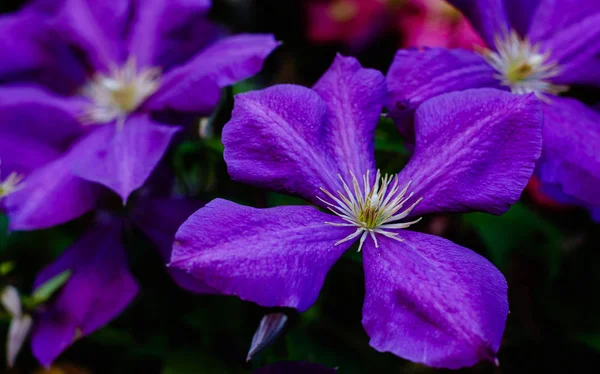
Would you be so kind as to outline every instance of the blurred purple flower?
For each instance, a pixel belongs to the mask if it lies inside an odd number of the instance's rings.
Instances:
[[[53,277],[67,270],[71,270],[71,276],[54,300],[41,308],[35,317],[31,343],[33,353],[42,365],[48,367],[69,346],[77,339],[93,332],[117,316],[134,298],[138,291],[137,283],[129,271],[125,249],[123,231],[126,227],[121,219],[106,214],[100,216],[95,225],[55,261],[40,273],[36,279],[34,289]],[[143,232],[157,248],[166,263],[169,259],[174,235],[179,225],[202,204],[192,201],[177,199],[144,198],[136,203],[130,218],[134,225]],[[184,289],[197,293],[217,293],[201,281],[178,269],[168,269],[175,282]]]
[[[88,0],[70,0],[50,1],[40,0],[15,15],[0,20],[0,44],[5,55],[30,56],[19,70],[18,59],[0,60],[0,79],[14,82],[0,88],[0,156],[7,174],[17,172],[25,177],[19,189],[4,199],[12,230],[29,230],[49,227],[77,217],[93,208],[103,185],[118,193],[125,202],[133,191],[142,185],[164,154],[179,127],[164,124],[164,113],[203,115],[211,112],[218,102],[222,88],[258,73],[266,57],[279,45],[271,35],[239,35],[218,39],[218,30],[206,17],[211,1],[157,0],[96,1]]]
[[[600,85],[600,2],[593,0],[582,0],[575,5],[570,0],[536,0],[526,1],[504,0],[455,0],[450,2],[465,14],[486,42],[489,49],[477,53],[459,49],[439,49],[399,50],[387,76],[390,99],[389,108],[403,132],[410,133],[412,110],[429,98],[447,92],[479,87],[491,87],[509,90],[516,94],[534,93],[543,100],[542,110],[544,114],[543,136],[544,144],[542,155],[536,167],[536,175],[542,183],[542,190],[558,199],[589,208],[592,213],[600,209],[600,159],[600,114],[576,100],[557,96],[571,85]]]
[[[482,359],[495,360],[508,311],[506,282],[502,274],[486,259],[443,238],[402,230],[417,221],[414,217],[436,212],[486,211],[499,215],[518,199],[532,173],[541,149],[541,120],[536,98],[532,96],[516,96],[498,90],[482,89],[444,95],[429,101],[416,110],[416,152],[401,174],[382,177],[376,169],[374,157],[374,133],[387,92],[383,75],[375,70],[363,69],[355,59],[339,56],[313,89],[292,85],[282,85],[237,96],[232,118],[224,129],[225,158],[230,175],[235,180],[300,196],[334,214],[326,214],[312,206],[286,206],[259,210],[220,199],[214,200],[191,216],[177,232],[170,266],[182,269],[221,292],[266,306],[294,307],[304,312],[315,302],[328,270],[355,241],[362,248],[366,282],[363,323],[375,349],[434,366],[456,368],[473,364]]]

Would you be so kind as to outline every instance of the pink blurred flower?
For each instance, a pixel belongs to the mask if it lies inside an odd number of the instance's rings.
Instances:
[[[400,47],[421,46],[454,47],[472,48],[477,45],[484,45],[463,16],[443,0],[336,0],[324,1],[308,0],[307,4],[308,24],[308,35],[311,40],[318,43],[340,42],[354,49],[360,49],[386,31],[396,32],[400,34],[402,41]]]

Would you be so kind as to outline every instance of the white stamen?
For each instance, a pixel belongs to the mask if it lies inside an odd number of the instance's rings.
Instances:
[[[1,160],[0,162],[0,199],[5,197],[16,191],[19,187],[20,182],[23,180],[23,176],[14,172],[10,173],[6,179],[2,180],[1,169]]]
[[[355,175],[351,173],[352,179],[352,189],[340,175],[338,175],[342,183],[344,192],[338,191],[336,196],[323,188],[319,188],[331,200],[328,201],[318,197],[326,205],[328,209],[347,223],[339,223],[325,222],[329,225],[344,227],[357,227],[356,231],[334,244],[335,246],[360,236],[358,252],[360,251],[367,237],[370,236],[377,248],[378,246],[376,234],[380,234],[384,236],[401,242],[403,239],[398,237],[398,233],[389,230],[403,229],[420,221],[420,219],[403,223],[398,221],[408,216],[413,209],[423,198],[418,199],[406,209],[402,210],[405,203],[413,197],[414,193],[405,196],[411,184],[411,181],[400,191],[398,184],[398,176],[386,174],[382,177],[378,169],[373,186],[372,184],[369,171],[362,177],[363,185],[362,190]]]
[[[557,76],[560,72],[560,66],[555,62],[550,62],[550,51],[540,53],[540,48],[538,44],[533,45],[526,39],[522,39],[514,30],[495,37],[496,51],[486,50],[482,53],[486,61],[499,73],[495,77],[500,80],[503,85],[510,87],[512,93],[519,94],[535,93],[540,99],[546,99],[545,94],[555,95],[565,91],[568,87],[551,83],[551,79]]]
[[[99,73],[83,88],[82,95],[91,100],[91,105],[84,115],[83,122],[87,124],[105,124],[116,120],[118,125],[122,126],[127,116],[134,111],[150,96],[157,91],[160,85],[161,71],[157,68],[143,68],[139,72],[135,58],[131,56],[121,68],[113,67],[108,75]]]

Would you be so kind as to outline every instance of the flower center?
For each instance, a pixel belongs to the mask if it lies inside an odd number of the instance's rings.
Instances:
[[[19,183],[23,180],[23,176],[14,172],[9,174],[7,178],[2,181],[0,173],[0,198],[1,199],[9,195],[15,191],[19,188]]]
[[[418,222],[420,218],[411,222],[398,222],[408,216],[413,209],[423,198],[420,198],[407,208],[404,208],[405,203],[413,197],[414,193],[407,194],[411,181],[401,191],[398,182],[398,176],[386,174],[382,177],[378,169],[374,182],[372,186],[369,170],[363,177],[363,188],[361,188],[356,177],[352,173],[352,188],[338,175],[344,187],[344,192],[338,191],[336,196],[325,189],[319,188],[331,201],[327,201],[317,197],[326,204],[329,210],[347,222],[339,223],[325,222],[333,226],[356,227],[356,231],[334,244],[337,245],[360,236],[359,252],[368,236],[371,237],[377,248],[378,244],[376,234],[380,234],[398,241],[403,241],[396,233],[388,230],[403,229]]]
[[[160,85],[161,73],[158,68],[145,68],[138,70],[135,58],[131,56],[121,68],[112,67],[108,75],[98,73],[83,89],[82,95],[90,99],[91,104],[84,116],[84,123],[105,124],[116,120],[119,124],[123,123],[126,117],[137,109],[149,96],[156,92]]]
[[[550,52],[540,53],[538,44],[532,45],[527,39],[521,39],[515,30],[495,38],[496,52],[489,50],[484,51],[483,55],[487,62],[499,73],[496,77],[506,86],[510,87],[512,92],[518,94],[534,93],[542,98],[547,94],[555,95],[565,91],[568,87],[551,84],[551,79],[557,76],[560,72],[560,68],[556,62],[550,62]]]

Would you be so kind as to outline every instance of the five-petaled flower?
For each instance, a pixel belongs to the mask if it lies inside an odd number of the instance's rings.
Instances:
[[[291,307],[304,311],[314,303],[329,269],[353,243],[359,242],[364,264],[366,288],[362,322],[374,348],[433,366],[456,368],[472,364],[482,359],[495,360],[508,311],[507,284],[501,273],[483,257],[446,239],[405,230],[417,217],[436,212],[485,211],[499,215],[517,200],[531,175],[541,151],[541,116],[535,95],[519,96],[491,88],[447,94],[428,101],[415,111],[416,143],[414,156],[398,175],[381,175],[374,163],[374,132],[387,94],[382,73],[361,67],[355,59],[338,56],[330,68],[312,89],[293,85],[281,85],[236,96],[232,118],[223,129],[224,156],[231,176],[235,180],[299,196],[335,214],[329,214],[311,206],[284,206],[259,210],[220,199],[214,200],[191,216],[177,231],[170,266],[182,269],[219,291],[264,305]]]
[[[575,3],[567,0],[512,1],[508,0],[451,0],[471,22],[487,44],[487,48],[476,53],[458,49],[399,50],[387,76],[390,93],[389,108],[403,132],[410,133],[412,125],[410,113],[422,102],[439,94],[471,88],[490,87],[508,90],[516,94],[534,93],[542,100],[544,117],[542,155],[536,167],[536,176],[541,183],[541,190],[561,202],[575,204],[588,208],[595,219],[600,219],[600,126],[600,114],[575,99],[558,96],[572,85],[600,85],[599,63],[600,43],[600,2],[595,0],[585,0]]]
[[[12,82],[0,88],[0,159],[25,177],[19,188],[3,200],[13,230],[29,230],[50,227],[76,218],[95,207],[104,186],[119,194],[124,203],[133,191],[141,187],[165,153],[175,133],[194,116],[210,114],[220,99],[222,88],[253,75],[261,69],[264,59],[279,45],[271,35],[239,35],[221,38],[222,31],[206,18],[211,1],[157,0],[66,0],[53,2],[36,1],[15,15],[2,19],[0,23],[0,49],[11,58],[0,60],[0,80]]]

